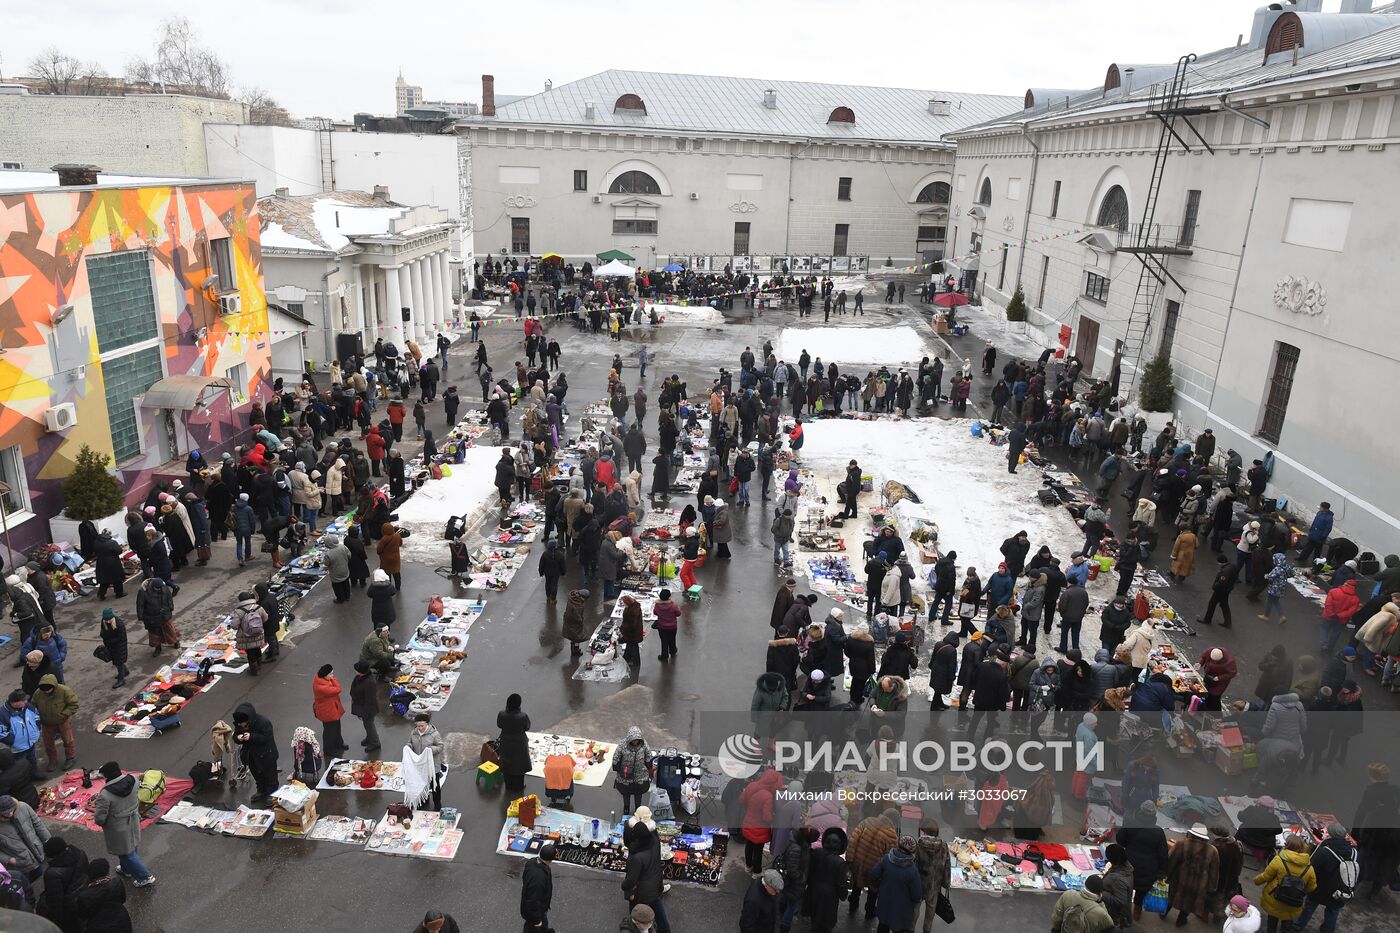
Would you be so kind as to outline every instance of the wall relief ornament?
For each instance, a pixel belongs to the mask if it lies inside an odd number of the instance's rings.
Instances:
[[[508,207],[521,208],[529,208],[537,205],[537,200],[534,196],[520,195],[508,195],[503,200],[503,204]]]
[[[1010,215],[1006,215],[1003,219],[1002,224],[1004,231],[1009,232],[1013,231],[1015,224],[1014,218]]]
[[[1279,281],[1273,293],[1273,301],[1276,306],[1298,314],[1317,315],[1324,312],[1327,300],[1325,290],[1320,282],[1301,276],[1290,275]]]
[[[745,200],[741,200],[728,206],[732,213],[733,212],[741,214],[745,214],[757,212],[759,208],[758,204]]]

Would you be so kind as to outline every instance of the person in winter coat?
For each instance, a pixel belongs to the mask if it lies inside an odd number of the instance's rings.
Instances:
[[[1294,674],[1294,665],[1284,646],[1279,644],[1269,651],[1259,663],[1260,678],[1256,686],[1255,695],[1267,706],[1277,696],[1289,693]]]
[[[101,827],[107,852],[117,857],[121,871],[133,878],[135,886],[142,887],[154,883],[155,879],[139,856],[138,850],[141,833],[137,776],[130,774],[124,774],[117,762],[108,761],[99,770],[105,782],[97,797],[93,817],[94,822]]]
[[[1037,571],[1031,571],[1027,586],[1021,597],[1021,621],[1017,645],[1033,654],[1036,650],[1037,637],[1046,597],[1046,575]]]
[[[1133,868],[1129,860],[1127,852],[1121,844],[1111,843],[1104,850],[1107,868],[1102,877],[1103,883],[1102,901],[1118,929],[1127,929],[1133,926]]]
[[[341,697],[341,686],[332,665],[326,663],[318,671],[313,680],[313,716],[322,723],[323,733],[322,746],[327,756],[350,750],[342,738],[341,723],[345,711]]]
[[[1348,887],[1342,876],[1343,866],[1357,858],[1357,850],[1348,839],[1346,829],[1338,823],[1331,823],[1326,828],[1326,837],[1312,852],[1309,860],[1316,878],[1316,887],[1308,896],[1303,912],[1294,922],[1293,930],[1306,930],[1313,915],[1320,906],[1325,916],[1320,929],[1323,933],[1334,933],[1341,911],[1349,902],[1354,892]]]
[[[378,688],[372,663],[362,658],[354,664],[355,675],[348,690],[351,700],[351,714],[361,720],[366,736],[360,743],[366,754],[372,754],[381,747],[375,720],[379,710]]]
[[[778,897],[784,890],[785,884],[782,873],[775,869],[758,872],[748,889],[743,900],[739,922],[740,933],[771,933],[775,926],[779,910]]]
[[[554,843],[546,843],[539,851],[539,857],[528,861],[522,873],[522,883],[520,903],[520,913],[527,931],[533,930],[546,933],[550,930],[548,913],[552,905],[553,882],[551,865],[557,855]]]
[[[104,600],[110,587],[118,598],[124,598],[126,574],[121,561],[123,550],[121,546],[112,536],[109,530],[104,529],[99,535],[93,546],[94,552],[96,579],[98,586],[98,600]]]
[[[581,644],[589,639],[591,632],[586,619],[586,608],[590,593],[588,589],[575,589],[569,593],[560,633],[571,644],[571,656],[578,656],[582,654]]]
[[[178,650],[182,646],[172,624],[173,612],[173,596],[170,588],[160,577],[154,577],[143,582],[137,593],[136,604],[136,613],[148,634],[148,641],[153,649],[152,656],[158,655],[163,647],[168,645]]]
[[[850,875],[849,866],[842,856],[847,848],[847,836],[842,824],[820,825],[818,819],[812,818],[812,827],[820,833],[820,843],[814,844],[807,875],[806,889],[802,910],[809,919],[812,933],[831,933],[838,919],[838,906],[848,890]]]
[[[1291,834],[1286,838],[1284,848],[1269,861],[1265,869],[1254,877],[1254,884],[1262,887],[1260,903],[1261,912],[1265,915],[1267,932],[1274,933],[1300,917],[1304,908],[1304,900],[1296,904],[1287,903],[1276,895],[1286,875],[1301,878],[1301,884],[1307,893],[1311,894],[1317,887],[1317,875],[1309,860],[1306,843],[1301,836]]]
[[[867,624],[859,622],[846,637],[841,648],[848,661],[851,678],[850,703],[858,707],[864,700],[868,683],[876,673],[875,644]]]
[[[1264,612],[1258,615],[1261,621],[1270,622],[1275,612],[1279,613],[1279,624],[1287,623],[1286,616],[1282,615],[1280,600],[1287,585],[1292,576],[1292,568],[1286,555],[1281,551],[1276,551],[1271,556],[1271,566],[1264,576],[1264,581],[1266,588],[1266,603]]]
[[[68,645],[66,639],[56,632],[52,623],[40,622],[23,642],[20,651],[20,657],[26,657],[37,650],[49,661],[48,670],[56,677],[59,682],[63,682],[63,667],[68,655]]]
[[[914,854],[916,866],[921,878],[925,905],[922,933],[931,933],[936,909],[940,895],[946,896],[951,889],[951,854],[945,841],[940,838],[940,826],[931,819],[926,819],[920,827]]]
[[[776,834],[773,848],[781,849],[774,858],[772,868],[779,873],[783,881],[783,889],[778,900],[779,918],[779,933],[788,933],[797,914],[807,897],[807,888],[811,864],[814,858],[813,845],[819,838],[820,831],[810,826],[796,826],[787,834],[781,848]],[[789,787],[801,790],[800,782],[792,782]]]
[[[1175,539],[1172,550],[1169,574],[1176,582],[1183,583],[1194,571],[1196,551],[1200,541],[1190,527],[1183,529]]]
[[[43,874],[44,890],[37,903],[36,912],[62,930],[79,930],[79,918],[69,908],[70,897],[87,882],[88,856],[82,848],[67,843],[62,837],[52,836],[44,843],[45,867]]]
[[[797,639],[789,635],[786,627],[778,631],[778,637],[769,641],[766,656],[766,671],[782,676],[788,690],[795,690],[801,654]]]
[[[254,804],[269,801],[271,793],[278,787],[277,772],[278,749],[270,720],[258,713],[252,704],[245,702],[236,707],[233,716],[233,741],[239,746],[242,759],[247,766],[255,782],[257,792],[252,799]]]
[[[906,835],[869,871],[869,878],[876,890],[877,910],[880,931],[912,931],[919,908],[925,897],[923,880],[915,859],[917,844],[914,838]]]
[[[1303,749],[1303,737],[1307,729],[1307,713],[1301,701],[1295,694],[1285,693],[1273,697],[1267,713],[1261,738],[1257,743],[1258,763],[1255,782],[1262,782],[1270,770],[1278,767],[1286,757],[1300,760]]]
[[[35,783],[36,775],[36,767],[27,756],[17,755],[8,747],[0,745],[0,796],[11,796],[28,804],[33,808],[38,808],[40,801]]]
[[[1320,623],[1321,639],[1321,647],[1325,655],[1330,655],[1335,651],[1337,643],[1360,608],[1360,602],[1356,590],[1356,581],[1351,579],[1327,592]]]
[[[42,677],[31,701],[39,717],[42,740],[49,764],[47,769],[52,773],[60,767],[57,752],[57,739],[62,740],[66,752],[61,767],[65,772],[75,765],[76,746],[71,719],[80,707],[79,700],[72,689],[58,682],[57,678],[51,673]]]
[[[350,573],[351,551],[339,536],[332,535],[327,537],[322,553],[322,559],[327,571],[334,594],[334,602],[338,604],[349,601],[351,594]]]
[[[666,663],[677,655],[676,640],[682,608],[672,600],[672,591],[668,588],[662,588],[659,593],[657,601],[653,605],[654,622],[653,627],[657,632],[661,646],[658,660]]]
[[[1204,650],[1197,661],[1207,688],[1207,696],[1203,709],[1220,711],[1222,707],[1222,697],[1237,674],[1237,666],[1233,655],[1224,646],[1216,646]]]
[[[630,726],[621,744],[616,747],[610,765],[614,775],[614,788],[623,796],[623,812],[633,812],[640,804],[651,783],[650,764],[652,755],[639,727]]]
[[[1158,878],[1164,877],[1168,867],[1169,853],[1165,833],[1157,824],[1157,807],[1154,799],[1144,802],[1130,814],[1125,814],[1124,824],[1116,833],[1117,840],[1126,852],[1133,871],[1133,919],[1141,919],[1143,901]]]
[[[45,857],[45,845],[50,838],[48,829],[29,805],[12,797],[0,797],[0,861],[11,874],[27,881],[29,886],[40,878]]]
[[[1208,830],[1203,823],[1195,823],[1187,834],[1170,851],[1166,875],[1169,888],[1170,908],[1178,911],[1176,926],[1181,928],[1187,924],[1189,915],[1193,913],[1204,919],[1208,916],[1208,902],[1218,883],[1220,866],[1218,852],[1210,843]]]
[[[891,807],[879,815],[863,819],[850,834],[846,857],[851,875],[851,889],[848,910],[852,915],[857,912],[862,890],[867,894],[866,919],[877,917],[879,897],[879,881],[872,876],[873,869],[899,841],[897,829],[900,819],[898,810]],[[905,929],[913,929],[911,920]]]
[[[87,933],[131,933],[133,928],[131,918],[125,907],[126,889],[122,879],[110,875],[110,864],[107,859],[99,858],[88,862],[85,876],[71,893],[67,905],[67,912],[75,924],[74,929],[80,929]]]
[[[789,577],[779,589],[775,595],[773,607],[770,614],[770,626],[776,634],[783,626],[786,614],[795,601],[796,579]]]
[[[763,871],[763,848],[772,839],[772,827],[776,793],[786,787],[782,773],[768,768],[745,787],[740,796],[743,812],[742,833],[745,843],[745,863],[754,875]]]
[[[931,693],[930,710],[940,711],[948,708],[943,697],[951,693],[956,682],[959,649],[958,651],[959,634],[955,632],[948,632],[933,650],[929,660]]]
[[[402,585],[401,570],[401,551],[403,538],[407,536],[389,521],[382,524],[380,540],[375,545],[379,560],[379,569],[386,573],[393,579],[395,592],[399,591]]]
[[[508,696],[505,709],[499,712],[497,717],[499,765],[504,775],[506,788],[509,792],[517,793],[525,787],[525,776],[532,767],[527,736],[531,724],[528,715],[523,712],[523,699],[519,694],[513,693]]]
[[[711,527],[711,541],[716,545],[715,554],[716,559],[725,560],[731,559],[729,544],[734,536],[726,501],[717,498],[714,503],[715,512]]]
[[[877,676],[883,677],[889,675],[908,680],[913,670],[918,667],[918,655],[909,643],[908,634],[899,630],[893,634],[891,643],[881,658]]]
[[[553,603],[557,600],[558,584],[560,579],[567,571],[567,553],[559,547],[559,542],[555,540],[549,540],[541,556],[538,567],[538,574],[545,578],[545,585],[546,595],[548,603]]]
[[[1086,588],[1072,581],[1060,595],[1057,605],[1059,615],[1060,637],[1058,649],[1062,654],[1066,652],[1072,647],[1078,649],[1083,619],[1088,609],[1088,594]]]
[[[252,593],[246,591],[239,594],[239,602],[231,614],[231,620],[237,649],[247,654],[250,674],[259,675],[262,659],[262,651],[265,641],[265,629],[269,623],[266,614]]]
[[[387,572],[382,568],[374,571],[371,584],[366,591],[366,595],[371,599],[371,622],[375,628],[393,626],[397,614],[395,600],[398,590],[393,584]]]
[[[639,668],[641,660],[639,647],[645,636],[645,628],[641,604],[631,594],[622,596],[623,609],[621,622],[618,629],[618,640],[624,644],[624,659],[630,668]]]
[[[1052,933],[1104,933],[1114,927],[1114,921],[1103,901],[1104,880],[1099,874],[1087,876],[1082,889],[1068,890],[1057,899],[1052,915],[1051,928]]]

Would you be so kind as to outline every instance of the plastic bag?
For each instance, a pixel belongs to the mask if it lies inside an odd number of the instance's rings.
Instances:
[[[1142,908],[1144,912],[1156,913],[1165,917],[1170,910],[1169,889],[1168,883],[1164,880],[1157,880],[1145,898]]]
[[[682,785],[680,792],[680,801],[682,809],[688,814],[694,814],[698,810],[700,785],[699,780],[695,778],[688,778]]]
[[[669,793],[663,788],[654,786],[649,793],[648,803],[654,818],[664,820],[672,819],[672,807]]]

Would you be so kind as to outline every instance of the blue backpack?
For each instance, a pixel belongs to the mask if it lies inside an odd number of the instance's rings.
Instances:
[[[394,685],[390,690],[387,700],[391,709],[395,714],[407,718],[411,715],[411,704],[414,698],[413,694],[402,686]]]

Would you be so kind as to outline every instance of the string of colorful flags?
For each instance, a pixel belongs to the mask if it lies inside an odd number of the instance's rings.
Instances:
[[[906,274],[931,269],[935,266],[947,263],[958,265],[988,255],[1020,247],[1020,241],[999,244],[991,247],[983,248],[953,257],[900,267],[897,271]],[[1034,245],[1087,232],[1086,228],[1077,228],[1067,231],[1027,240],[1026,246]]]

